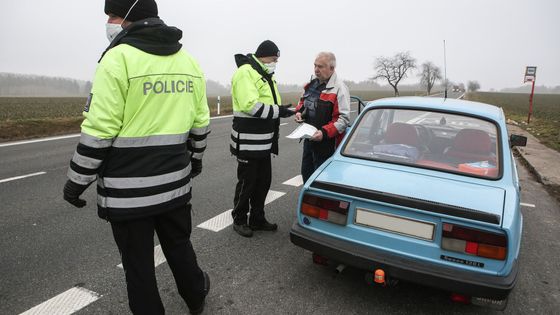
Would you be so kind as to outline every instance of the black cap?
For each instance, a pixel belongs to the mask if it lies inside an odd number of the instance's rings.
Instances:
[[[104,11],[107,15],[111,13],[119,17],[124,18],[126,17],[126,20],[133,22],[147,18],[158,18],[158,10],[156,2],[153,0],[140,0],[135,4],[136,0],[105,0],[105,6]],[[127,17],[126,15],[129,10],[130,12]],[[134,4],[134,7],[130,10],[131,8]]]
[[[275,56],[280,57],[280,52],[278,48],[275,43],[269,40],[264,40],[258,47],[255,53],[256,58],[257,57],[264,57]]]

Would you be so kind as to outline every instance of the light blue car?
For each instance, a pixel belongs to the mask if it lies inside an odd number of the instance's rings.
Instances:
[[[520,209],[519,181],[511,147],[517,145],[525,145],[527,138],[515,135],[508,137],[504,114],[500,107],[462,100],[416,97],[401,97],[378,100],[368,103],[346,135],[333,157],[323,164],[304,185],[298,202],[297,219],[290,232],[290,239],[296,245],[311,251],[316,262],[332,261],[341,266],[350,266],[372,272],[373,282],[386,283],[391,279],[401,279],[450,291],[476,304],[504,310],[510,292],[516,283],[523,219]]]

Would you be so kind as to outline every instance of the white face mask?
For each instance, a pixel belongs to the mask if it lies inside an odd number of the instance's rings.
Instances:
[[[268,70],[269,75],[270,74],[273,74],[275,71],[277,64],[277,62],[272,62],[270,63],[264,64]]]
[[[122,24],[118,24],[106,23],[106,35],[110,43],[111,42],[116,38],[116,37],[123,29]],[[140,0],[136,0],[132,5],[128,11],[123,19],[123,23],[124,22],[132,10],[138,2]]]
[[[110,43],[111,42],[112,42],[117,35],[123,30],[122,26],[119,24],[106,23],[106,35]]]

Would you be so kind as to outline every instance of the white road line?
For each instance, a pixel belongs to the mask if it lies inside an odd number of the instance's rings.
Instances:
[[[288,123],[281,123],[280,126],[288,125]]]
[[[101,297],[99,294],[81,287],[75,287],[60,294],[55,297],[36,306],[19,315],[49,315],[54,314],[61,315],[72,314],[77,311],[92,303]]]
[[[230,118],[234,116],[232,115],[226,115],[224,116],[219,116],[211,117],[210,120],[219,119],[226,118]]]
[[[524,203],[520,203],[520,205],[526,207],[534,208],[537,207],[533,204]]]
[[[161,247],[161,245],[158,245],[154,247],[154,266],[156,267],[165,262],[166,262],[166,259]],[[122,269],[123,267],[122,263],[118,265],[117,266],[117,267]]]
[[[65,139],[71,138],[80,137],[80,134],[71,134],[69,135],[50,137],[41,138],[37,139],[20,141],[12,142],[0,143],[0,147],[6,147],[20,145],[29,144],[33,143],[51,141]],[[218,116],[209,118],[212,120],[215,119],[231,118],[234,115],[227,115],[225,116]]]
[[[59,140],[63,139],[79,137],[81,135],[79,134],[72,134],[70,135],[60,136],[43,138],[31,140],[12,142],[11,142],[0,144],[0,147],[5,147],[19,145],[48,141]]]
[[[233,219],[231,214],[232,210],[233,209],[230,209],[218,215],[213,218],[206,221],[198,225],[197,227],[215,232],[218,232],[229,226],[233,223]]]
[[[302,185],[303,185],[303,180],[301,175],[298,175],[294,177],[282,183],[282,184],[286,185],[295,186],[293,187],[298,187]]]
[[[229,226],[233,224],[233,219],[231,215],[232,209],[226,211],[198,225],[197,227],[215,232],[218,232]],[[265,205],[272,202],[277,199],[285,195],[285,193],[271,190],[270,189],[265,200]]]
[[[268,204],[281,197],[286,194],[284,192],[280,192],[272,190],[269,190],[267,194],[267,196],[265,200],[265,205]]]
[[[41,175],[46,174],[46,172],[36,172],[38,173],[33,173],[31,174],[14,177],[0,180],[0,183],[8,182],[11,181],[26,178]]]
[[[413,118],[406,122],[406,123],[411,124],[415,124],[421,122],[422,120],[423,119],[433,113],[427,112],[429,113],[425,113],[417,117]]]

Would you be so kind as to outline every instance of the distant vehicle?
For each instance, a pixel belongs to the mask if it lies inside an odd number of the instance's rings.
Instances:
[[[333,156],[318,169],[304,185],[300,194],[296,221],[290,232],[291,241],[296,245],[311,251],[315,262],[320,263],[330,262],[336,266],[350,266],[370,272],[372,282],[387,283],[393,279],[405,280],[450,291],[460,298],[478,305],[499,309],[506,308],[508,295],[516,283],[523,220],[520,208],[519,182],[515,163],[510,146],[526,144],[526,137],[514,135],[508,138],[504,114],[500,108],[485,104],[458,100],[435,98],[400,97],[379,100],[368,103]]]
[[[461,90],[459,86],[457,85],[455,85],[452,87],[452,91],[455,92],[460,92]]]

